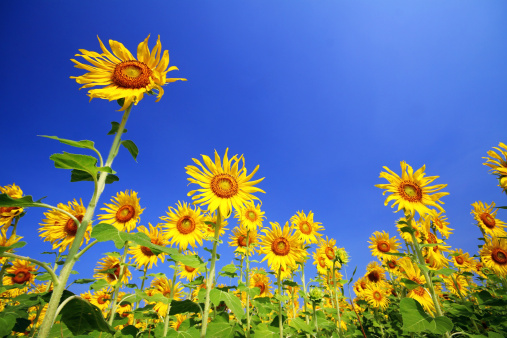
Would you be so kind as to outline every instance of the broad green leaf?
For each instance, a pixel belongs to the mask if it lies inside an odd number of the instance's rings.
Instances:
[[[90,283],[95,282],[95,279],[78,279],[73,282],[76,284],[86,284]]]
[[[231,325],[230,323],[226,323],[222,322],[218,323],[214,322],[210,322],[208,325],[206,333],[207,338],[208,337],[220,337],[225,338],[234,337],[235,329],[236,329],[235,325]]]
[[[73,169],[71,172],[71,182],[88,181],[93,181],[93,176],[86,172],[81,170]],[[116,181],[119,181],[119,177],[115,175],[111,174],[107,174],[105,182],[106,184],[110,184]],[[98,176],[97,174],[97,178],[98,180]]]
[[[54,161],[56,168],[67,169],[76,169],[88,172],[89,173],[94,173],[97,171],[96,168],[97,159],[92,156],[63,152],[63,154],[59,154],[59,153],[51,155],[50,159]]]
[[[488,338],[503,338],[504,336],[504,335],[494,332],[490,331],[488,333]]]
[[[166,337],[175,338],[199,338],[200,336],[200,330],[194,327],[190,327],[188,330],[184,331],[177,331],[171,328],[169,329]]]
[[[411,280],[404,278],[403,278],[399,281],[402,282],[405,286],[409,291],[410,291],[419,287],[423,286]]]
[[[426,330],[430,330],[436,328],[435,324],[433,323],[432,319],[429,315],[425,313],[422,307],[416,300],[409,298],[403,298],[400,302],[400,310],[402,317],[403,321],[403,325],[402,329],[411,332],[421,332]]]
[[[129,325],[125,327],[121,330],[121,332],[122,336],[127,338],[129,337],[136,338],[139,331],[140,330],[133,325]]]
[[[68,145],[75,147],[82,148],[90,149],[92,150],[96,150],[94,147],[94,142],[92,141],[86,140],[76,141],[65,139],[59,138],[56,136],[38,135],[38,136],[57,140],[62,143]]]
[[[302,331],[306,333],[310,333],[312,332],[312,328],[302,319],[298,317],[291,320],[290,326],[298,330]]]
[[[0,207],[46,207],[46,205],[37,201],[33,202],[32,196],[23,196],[25,197],[15,199],[6,194],[0,194]]]
[[[260,297],[252,300],[253,303],[255,307],[256,307],[260,314],[265,315],[270,313],[274,310],[275,310],[279,309],[277,308],[279,307],[272,303],[271,299],[268,297]]]
[[[20,248],[25,246],[26,244],[26,242],[20,241],[22,242],[18,242],[6,247],[0,246],[0,254],[2,254],[2,253],[16,248]]]
[[[238,268],[233,264],[230,264],[226,265],[220,270],[219,275],[221,276],[233,278],[237,276],[238,276],[236,272],[238,271]]]
[[[73,334],[64,323],[58,320],[53,325],[49,333],[49,337],[71,337],[75,336]]]
[[[433,330],[430,331],[437,334],[443,334],[446,332],[450,332],[453,328],[454,325],[450,319],[444,316],[439,316],[439,317],[432,318],[436,325],[436,328]]]
[[[219,305],[221,301],[224,301],[227,306],[234,314],[240,321],[244,317],[244,313],[242,305],[240,299],[236,295],[232,293],[226,292],[216,289],[212,289],[210,292],[210,300],[215,306]]]
[[[199,305],[187,299],[186,300],[180,301],[173,300],[171,303],[170,315],[173,315],[185,313],[189,312],[194,313],[200,313],[200,309]]]
[[[136,162],[137,160],[137,156],[139,152],[138,148],[134,142],[130,140],[125,140],[121,141],[121,143],[129,152],[133,157]]]
[[[97,291],[103,289],[104,287],[108,287],[110,286],[108,282],[107,281],[103,279],[100,279],[96,281],[91,285],[90,284],[90,289],[93,290]]]
[[[62,317],[61,319],[73,334],[74,335],[84,334],[85,333],[96,330],[103,332],[108,332],[114,334],[115,332],[104,319],[100,309],[86,301],[80,298],[74,298],[65,305],[62,310]]]
[[[254,333],[253,338],[275,338],[279,336],[279,332],[278,328],[274,329],[274,328],[269,326],[264,323],[261,323],[255,327],[253,331],[254,331]]]
[[[113,122],[115,121],[111,122],[112,128],[107,134],[108,135],[112,135],[116,134],[119,128],[120,124],[117,122]],[[127,131],[127,129],[125,129],[124,128],[123,133],[126,133]]]

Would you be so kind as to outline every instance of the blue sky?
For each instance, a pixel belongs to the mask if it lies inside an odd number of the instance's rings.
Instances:
[[[54,168],[50,154],[74,149],[36,135],[52,135],[75,140],[90,139],[106,155],[113,137],[107,135],[111,122],[122,119],[116,103],[95,99],[90,104],[85,90],[68,77],[84,74],[69,61],[81,49],[99,51],[97,38],[118,40],[132,51],[151,33],[150,48],[160,34],[163,48],[170,51],[171,64],[180,68],[171,75],[189,80],[167,85],[160,103],[147,96],[133,110],[127,126],[127,138],[134,140],[140,150],[137,164],[124,149],[112,165],[121,180],[107,187],[100,202],[109,202],[110,197],[129,188],[138,192],[144,212],[140,224],[156,223],[176,201],[189,201],[185,167],[202,154],[213,155],[215,148],[222,156],[227,146],[231,154],[244,154],[249,172],[259,163],[258,178],[266,177],[259,186],[267,192],[259,196],[268,221],[284,223],[298,211],[314,211],[316,221],[323,223],[325,233],[351,254],[349,275],[356,265],[361,275],[372,258],[366,243],[373,232],[384,230],[395,235],[395,220],[401,216],[385,205],[381,190],[373,185],[386,182],[378,177],[383,165],[399,173],[399,161],[405,160],[416,169],[426,163],[427,174],[440,176],[436,183],[447,184],[450,195],[443,198],[451,228],[457,229],[447,243],[475,255],[480,235],[470,211],[474,201],[506,205],[505,196],[481,160],[491,148],[505,141],[505,115],[507,82],[506,3],[502,1],[333,1],[164,1],[140,3],[135,1],[41,2],[1,3],[3,18],[0,22],[2,49],[1,114],[3,162],[0,171],[0,186],[15,183],[36,199],[47,195],[46,202],[54,205],[80,197],[87,204],[93,188],[89,182],[69,183],[70,172]],[[39,252],[51,250],[50,244],[38,240],[37,231],[45,210],[31,209],[17,230],[29,244],[19,253],[46,260]],[[91,277],[96,263],[113,245],[96,245],[76,266],[81,278]],[[222,244],[220,266],[231,262],[233,251]],[[504,210],[499,212],[500,219],[507,219]]]

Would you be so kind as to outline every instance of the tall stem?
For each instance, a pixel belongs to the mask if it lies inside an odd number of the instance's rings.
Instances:
[[[339,337],[343,336],[342,335],[341,328],[341,317],[340,310],[339,299],[337,289],[336,280],[335,265],[336,263],[334,259],[333,261],[332,271],[333,277],[333,286],[334,290],[336,307],[337,313],[337,317],[338,321],[337,326]]]
[[[303,301],[305,316],[306,323],[309,324],[309,317],[307,313],[307,304],[306,299],[307,291],[305,277],[304,266],[306,265],[302,264],[301,265],[302,277],[301,277],[303,285],[303,289],[304,293]]]
[[[164,326],[163,337],[166,337],[167,335],[169,324],[170,313],[171,307],[171,303],[174,296],[175,285],[177,272],[177,271],[176,267],[173,273],[173,275],[171,289],[170,293],[171,297],[171,302],[169,302],[166,315],[164,321]]]
[[[250,230],[247,230],[246,245],[246,277],[245,275],[247,291],[248,290],[249,290],[250,285],[250,281],[249,260],[250,251],[248,250],[250,249],[249,244],[250,246],[249,236]],[[250,336],[250,320],[251,322],[250,315],[250,296],[249,292],[247,292],[246,299],[246,310],[247,322],[246,337],[249,338]]]
[[[95,186],[94,192],[81,223],[78,228],[73,242],[66,260],[58,278],[59,284],[55,286],[43,321],[39,333],[39,338],[47,338],[54,322],[56,313],[60,300],[73,267],[77,260],[76,256],[87,229],[88,225],[93,217],[96,206],[105,186],[106,178],[108,174],[105,172],[100,172],[99,178]],[[113,161],[117,154],[123,132],[131,110],[132,106],[131,104],[125,111],[109,152],[105,166],[111,167]]]
[[[278,294],[280,298],[279,303],[279,311],[278,315],[279,319],[279,337],[282,338],[283,338],[283,329],[282,310],[282,305],[281,296],[282,298],[281,287],[282,284],[281,279],[281,267],[279,267],[278,272],[278,277],[277,275],[278,283]]]
[[[124,248],[124,252],[121,259],[120,266],[120,271],[117,282],[114,286],[114,290],[113,299],[111,303],[111,308],[109,316],[109,325],[112,325],[114,320],[116,310],[117,306],[117,302],[119,291],[122,285],[122,280],[125,273],[126,268],[125,266],[127,253],[128,251],[128,242],[126,242]]]
[[[212,253],[210,269],[207,281],[206,282],[206,287],[205,308],[203,314],[201,333],[201,338],[206,338],[206,333],[208,321],[210,305],[210,293],[213,281],[215,277],[215,269],[216,255],[217,247],[219,239],[219,232],[221,225],[221,215],[220,210],[221,209],[217,208],[217,221],[215,225],[215,232],[214,236]]]

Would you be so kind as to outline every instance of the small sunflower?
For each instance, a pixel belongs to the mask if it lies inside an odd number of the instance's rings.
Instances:
[[[385,199],[385,206],[391,201],[395,201],[392,206],[398,205],[398,211],[404,209],[414,216],[416,211],[421,215],[426,214],[431,212],[430,207],[435,207],[441,211],[445,211],[438,203],[443,204],[440,198],[449,194],[446,192],[436,192],[448,186],[446,184],[442,184],[431,186],[427,186],[439,176],[424,177],[425,166],[424,165],[414,173],[411,166],[402,161],[401,166],[402,173],[401,177],[386,167],[382,167],[388,172],[381,172],[379,176],[389,181],[389,184],[379,184],[374,186],[384,189],[383,196],[387,192],[392,193]]]
[[[482,248],[480,252],[481,259],[484,265],[488,268],[492,270],[498,275],[502,277],[507,277],[507,241],[503,238],[493,238],[492,240],[487,242]]]
[[[447,289],[452,292],[455,296],[462,297],[460,296],[466,297],[468,293],[468,289],[469,285],[466,278],[462,275],[459,275],[455,273],[451,276],[442,276],[443,279]]]
[[[317,248],[313,255],[314,263],[312,264],[316,265],[318,274],[325,275],[328,273],[329,269],[325,253],[323,248]]]
[[[387,253],[397,253],[400,247],[400,245],[395,237],[390,238],[388,233],[382,231],[382,233],[376,230],[370,239],[370,244],[369,248],[372,250],[372,255],[381,259],[387,259],[393,256]]]
[[[150,248],[141,245],[137,245],[129,248],[129,254],[133,255],[135,261],[138,268],[145,266],[149,269],[152,269],[153,264],[157,265],[158,259],[163,261],[166,255],[166,254],[162,252],[156,255],[152,252]],[[138,232],[141,232],[147,235],[150,239],[151,243],[156,245],[163,246],[167,246],[169,243],[168,236],[162,232],[158,226],[153,226],[149,223],[149,229],[143,226],[137,228]]]
[[[500,183],[500,187],[507,191],[507,147],[504,143],[500,142],[499,144],[499,148],[493,147],[498,153],[493,150],[488,151],[487,154],[491,157],[483,157],[487,161],[483,164],[491,168],[492,174],[497,175],[499,179]]]
[[[432,316],[435,312],[435,306],[432,299],[431,295],[429,293],[424,287],[420,286],[413,289],[407,293],[407,297],[414,299],[420,303],[427,313],[428,312]],[[419,268],[413,264],[409,258],[405,257],[399,260],[400,267],[407,279],[421,285],[425,285],[426,281],[424,276],[421,273]]]
[[[206,225],[204,228],[205,230],[204,232],[206,237],[209,237],[214,238],[215,234],[215,229],[214,225],[212,225],[217,223],[217,214],[215,210],[214,212],[205,213],[204,220],[203,220]],[[228,221],[225,219],[221,219],[219,233],[219,237],[223,236],[228,229],[225,227],[228,225]],[[208,224],[205,222],[209,222],[214,223],[212,224]]]
[[[315,222],[313,219],[314,214],[310,211],[307,216],[302,210],[301,212],[297,211],[296,215],[292,216],[290,220],[292,224],[296,230],[296,234],[298,235],[300,240],[303,240],[305,244],[318,243],[322,234],[318,233],[325,230],[322,226],[320,222]]]
[[[265,217],[264,215],[265,213],[260,210],[260,204],[255,205],[253,201],[248,201],[244,206],[239,209],[235,209],[235,218],[237,218],[240,224],[250,230],[256,230],[262,227],[262,222]]]
[[[389,297],[388,299],[389,294],[386,289],[379,285],[373,284],[368,284],[365,289],[363,293],[365,301],[366,301],[373,307],[377,309],[381,308],[382,312],[386,310],[389,304]]]
[[[35,279],[38,268],[36,265],[28,261],[19,259],[16,259],[11,262],[12,266],[8,267],[5,271],[6,275],[4,275],[3,280],[3,285],[14,285],[16,284],[20,286],[26,283],[29,286],[35,285]],[[7,276],[7,274],[10,275],[12,276]]]
[[[201,188],[193,190],[188,193],[197,204],[204,205],[208,205],[208,211],[214,211],[219,208],[223,217],[228,218],[233,208],[237,210],[243,207],[245,203],[258,198],[252,194],[256,192],[265,192],[259,188],[254,186],[263,180],[263,178],[254,181],[250,181],[260,166],[258,166],[248,175],[245,167],[245,163],[243,155],[238,158],[235,154],[230,160],[227,155],[228,149],[226,149],[223,161],[215,150],[215,163],[207,155],[202,155],[203,159],[204,165],[197,159],[192,160],[202,168],[190,165],[186,167],[186,173],[191,177],[187,179],[192,183],[199,185]],[[238,170],[241,161],[243,166]]]
[[[185,320],[189,318],[187,315],[177,314],[176,313],[175,318],[176,320],[170,322],[170,327],[174,329],[176,331],[178,331],[181,325]]]
[[[180,262],[178,264],[180,268],[179,271],[179,278],[186,278],[189,282],[193,280],[198,276],[201,274],[200,270],[201,269],[188,266]],[[197,253],[196,252],[186,251],[188,252],[184,253],[186,256],[193,255],[197,255]]]
[[[386,271],[377,262],[370,262],[367,266],[367,271],[365,276],[367,280],[371,283],[377,284],[378,283],[383,285],[387,282],[385,282],[386,278],[385,273]]]
[[[497,210],[492,211],[495,207],[495,203],[493,202],[489,205],[480,201],[472,203],[473,209],[471,214],[473,214],[475,219],[478,223],[478,225],[484,233],[493,237],[506,237],[507,235],[505,230],[506,224],[502,221],[496,218]]]
[[[277,222],[270,222],[272,229],[264,229],[265,236],[261,236],[260,245],[260,250],[265,256],[261,262],[267,260],[270,267],[273,271],[277,271],[282,267],[284,270],[295,269],[298,261],[302,261],[305,255],[302,249],[301,244],[302,244],[292,230],[287,221],[283,228],[283,230]]]
[[[408,243],[412,243],[412,236],[409,232],[405,232],[401,230],[402,228],[407,227],[408,227],[408,223],[406,218],[404,217],[402,218],[401,218],[396,222],[396,226],[400,235],[403,239],[405,241]],[[421,220],[417,221],[413,219],[411,219],[410,226],[414,229],[414,233],[415,237],[419,240],[421,240],[421,236],[423,232],[422,219],[422,217]]]
[[[113,53],[109,52],[100,39],[98,38],[103,54],[80,49],[81,54],[74,55],[82,57],[93,65],[84,64],[72,59],[76,68],[87,70],[89,72],[77,77],[73,76],[69,77],[75,79],[78,84],[85,84],[80,88],[88,88],[98,86],[106,86],[101,88],[88,90],[89,99],[98,98],[106,99],[110,101],[125,98],[124,104],[121,110],[125,110],[131,103],[137,104],[143,97],[145,93],[151,94],[152,90],[158,90],[157,103],[165,93],[162,86],[168,83],[180,80],[187,81],[183,78],[167,78],[167,72],[179,69],[174,66],[167,68],[169,64],[169,54],[166,49],[161,57],[162,48],[159,35],[156,45],[150,53],[148,46],[149,36],[137,46],[137,60],[123,44],[117,41],[109,40],[109,44]]]
[[[62,253],[73,244],[75,236],[79,227],[74,220],[67,215],[57,210],[53,209],[44,214],[46,218],[41,225],[39,236],[53,244],[53,250],[58,248],[61,254]],[[58,208],[66,211],[75,217],[81,223],[86,211],[81,199],[79,203],[75,200],[68,202],[68,206],[62,203],[58,203]],[[91,222],[89,222],[83,240],[82,238],[81,245],[86,238],[86,244],[89,241],[92,228]]]
[[[453,260],[452,261],[455,267],[461,270],[462,271],[471,272],[473,269],[473,263],[472,265],[473,260],[467,252],[464,253],[462,249],[457,249],[451,252]]]
[[[151,284],[152,290],[152,295],[157,294],[161,294],[167,298],[171,298],[173,300],[181,300],[183,293],[183,287],[179,281],[173,286],[172,280],[163,277],[154,279]],[[168,305],[161,302],[157,302],[154,307],[154,311],[158,313],[161,318],[165,317],[167,313]]]
[[[111,224],[121,231],[125,231],[129,232],[133,230],[140,219],[140,216],[144,210],[140,206],[139,202],[140,200],[137,196],[137,192],[127,190],[125,193],[121,192],[117,193],[117,196],[111,200],[112,204],[105,204],[107,208],[102,208],[99,210],[103,210],[108,213],[99,215],[97,217],[105,223]]]
[[[247,255],[247,236],[248,238],[249,250],[248,255],[252,255],[255,251],[254,250],[258,243],[258,236],[257,231],[254,230],[248,231],[247,227],[241,226],[239,227],[235,227],[232,231],[232,235],[228,238],[231,240],[227,243],[234,248],[235,246],[235,253],[243,255]]]
[[[444,214],[443,212],[438,213],[434,210],[429,216],[432,223],[435,228],[443,237],[447,239],[454,229],[448,228],[449,222],[447,222],[447,218]]]
[[[250,287],[253,288],[259,288],[260,290],[260,294],[256,297],[267,297],[271,296],[270,290],[271,288],[270,278],[269,277],[266,273],[264,269],[260,268],[259,269],[255,269],[251,271],[250,276]]]
[[[105,279],[109,284],[114,285],[117,283],[120,273],[120,261],[117,257],[108,255],[98,262],[98,266],[94,271],[95,273],[93,277],[101,279]],[[123,275],[121,283],[128,283],[128,281],[131,276],[131,274],[127,267],[125,266]]]
[[[321,238],[319,242],[319,247],[325,255],[326,261],[328,268],[332,268],[333,264],[334,259],[335,260],[338,249],[336,246],[336,240],[331,238],[330,240],[327,236],[325,240]],[[335,268],[340,268],[341,264],[338,262],[335,263]]]
[[[192,248],[196,248],[196,242],[202,247],[205,228],[204,217],[201,213],[201,209],[197,207],[191,208],[193,207],[185,202],[181,203],[179,200],[176,208],[171,207],[170,206],[166,216],[159,217],[166,222],[163,226],[167,229],[167,236],[171,241],[171,245],[175,243],[177,244],[180,250],[187,250],[189,244]]]
[[[9,226],[12,222],[13,218],[19,215],[23,212],[23,208],[19,207],[0,207],[0,227],[5,225]],[[0,193],[5,194],[14,199],[22,198],[23,193],[19,186],[13,184],[5,186],[4,187],[0,186]]]
[[[23,237],[15,235],[10,235],[12,236],[7,237],[7,228],[1,228],[0,226],[0,247],[3,251],[4,249],[5,248],[10,246],[16,243],[21,239],[23,238]],[[0,257],[0,266],[2,266],[8,259],[7,257]],[[3,252],[11,252],[14,249],[10,249],[6,251]]]
[[[102,289],[93,294],[89,300],[90,303],[98,307],[103,313],[107,312],[111,302],[112,296],[110,291],[106,289]]]

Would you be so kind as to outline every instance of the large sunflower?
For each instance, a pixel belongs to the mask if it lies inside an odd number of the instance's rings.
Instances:
[[[257,230],[258,227],[261,228],[265,213],[260,210],[260,204],[255,205],[253,201],[251,201],[246,203],[243,207],[238,210],[235,210],[235,218],[237,218],[240,224],[250,230]]]
[[[166,254],[162,252],[156,255],[152,252],[150,248],[141,245],[137,245],[129,248],[129,254],[133,255],[138,268],[145,266],[149,269],[152,269],[153,264],[157,265],[158,259],[163,261]],[[151,243],[156,245],[163,246],[167,246],[169,243],[168,236],[162,232],[158,226],[153,226],[149,223],[149,229],[143,226],[137,228],[138,232],[141,232],[147,235],[150,239]]]
[[[260,289],[260,294],[256,297],[267,297],[271,296],[270,289],[271,289],[271,285],[269,276],[268,276],[263,268],[258,268],[260,269],[255,269],[251,271],[250,276],[250,285],[251,289],[256,287]]]
[[[3,284],[6,285],[15,285],[13,284],[22,285],[26,283],[29,287],[30,286],[35,284],[35,272],[37,272],[38,268],[36,265],[28,261],[19,259],[16,259],[11,262],[12,266],[8,267],[5,271],[5,274],[3,278]]]
[[[185,202],[181,203],[179,200],[176,208],[171,207],[170,206],[166,216],[159,217],[166,222],[163,226],[167,228],[167,233],[168,237],[171,241],[171,245],[175,243],[177,244],[180,250],[186,250],[189,245],[193,248],[196,248],[196,242],[202,247],[205,228],[204,217],[201,213],[201,209],[197,207],[194,208]]]
[[[322,227],[320,222],[315,222],[313,219],[314,214],[310,211],[307,216],[303,211],[299,212],[292,216],[290,220],[295,229],[296,229],[296,233],[302,241],[303,241],[307,244],[317,243],[322,235],[318,231],[324,231],[324,228]]]
[[[114,285],[117,283],[120,273],[120,261],[117,257],[108,255],[98,262],[98,266],[94,271],[95,273],[93,277],[101,279],[105,279],[109,284]],[[128,283],[128,279],[131,277],[131,273],[125,265],[123,276],[122,279],[122,283]]]
[[[78,226],[74,220],[67,215],[57,210],[53,209],[44,214],[46,218],[40,223],[41,227],[39,230],[39,236],[53,244],[53,250],[58,248],[61,253],[71,246],[74,241]],[[58,204],[58,208],[66,211],[75,217],[80,223],[85,215],[86,209],[83,205],[81,198],[79,204],[76,200],[68,202],[68,206],[62,203]],[[86,244],[89,241],[92,228],[91,222],[89,222],[83,239],[80,244],[81,245],[86,238]]]
[[[261,236],[260,243],[260,250],[265,256],[261,262],[267,260],[269,265],[272,270],[278,272],[279,269],[288,270],[295,269],[298,261],[303,261],[305,254],[302,249],[302,243],[298,238],[296,234],[292,233],[292,230],[287,221],[283,228],[276,222],[270,222],[272,229],[264,229],[265,236]]]
[[[369,248],[372,250],[372,255],[381,259],[388,259],[392,257],[389,253],[397,253],[400,245],[395,237],[390,238],[388,233],[382,231],[382,233],[376,230],[370,239],[370,244]]]
[[[109,44],[113,53],[109,52],[100,39],[98,38],[103,54],[80,49],[81,53],[74,56],[81,56],[92,65],[81,63],[73,59],[76,68],[87,70],[89,72],[78,77],[70,76],[80,84],[85,84],[80,88],[88,88],[96,86],[106,86],[101,88],[88,90],[89,99],[98,98],[112,100],[125,99],[122,109],[123,111],[133,103],[137,104],[143,97],[145,93],[151,94],[153,89],[158,91],[157,102],[161,99],[164,93],[162,85],[179,80],[187,81],[183,78],[167,78],[167,72],[179,69],[174,66],[167,68],[169,64],[169,54],[166,49],[161,57],[162,48],[159,35],[156,45],[150,53],[148,46],[149,36],[137,46],[137,60],[123,44],[117,41],[109,40]]]
[[[4,225],[10,226],[13,218],[19,215],[23,212],[23,208],[17,207],[0,207],[0,228]],[[0,185],[0,193],[5,194],[14,199],[21,198],[23,195],[23,193],[19,186],[13,185],[9,185],[2,187]]]
[[[140,219],[140,215],[145,210],[140,207],[139,201],[141,200],[137,196],[137,192],[127,190],[125,193],[121,192],[117,193],[117,196],[112,199],[111,198],[112,204],[105,204],[107,208],[100,208],[108,213],[99,215],[97,217],[105,223],[111,224],[121,231],[127,231],[129,232],[133,230]]]
[[[414,173],[411,166],[402,161],[401,166],[402,173],[401,177],[386,167],[382,167],[388,172],[381,172],[379,176],[389,181],[389,184],[379,184],[374,186],[383,189],[387,189],[383,192],[383,196],[387,192],[392,193],[385,199],[385,206],[391,201],[395,201],[392,206],[398,205],[398,211],[404,209],[414,215],[416,210],[420,215],[430,213],[430,207],[434,207],[443,212],[443,208],[437,203],[443,204],[440,198],[450,193],[444,192],[436,193],[448,185],[442,184],[431,186],[427,186],[439,176],[432,176],[424,177],[425,166],[424,165]]]
[[[192,159],[201,168],[191,165],[186,167],[186,173],[191,176],[188,180],[192,183],[199,185],[200,189],[190,191],[188,194],[197,203],[203,205],[208,205],[208,211],[216,211],[219,207],[223,217],[229,217],[233,207],[236,211],[243,207],[245,203],[251,200],[258,199],[252,193],[264,191],[254,185],[262,181],[265,178],[262,178],[251,182],[252,177],[258,171],[259,165],[248,175],[245,167],[245,163],[243,155],[238,158],[235,154],[230,160],[227,155],[228,149],[226,149],[223,161],[215,150],[215,163],[207,155],[202,155],[203,159],[204,165],[197,159]],[[241,161],[242,167],[238,169]]]
[[[495,207],[495,203],[493,202],[489,205],[480,201],[472,203],[473,209],[471,213],[473,214],[475,219],[478,223],[483,232],[493,237],[503,237],[507,236],[507,235],[504,229],[506,225],[503,221],[499,220],[496,216],[498,210],[493,210]]]
[[[363,293],[364,299],[373,307],[377,309],[381,308],[382,312],[386,310],[389,304],[389,300],[388,298],[389,294],[385,288],[380,285],[376,284],[368,284],[365,289]]]
[[[486,267],[494,271],[498,275],[502,277],[507,276],[507,241],[503,238],[493,238],[492,240],[487,242],[481,249],[480,254],[482,261]]]
[[[248,231],[247,227],[242,226],[236,227],[232,230],[232,235],[228,238],[231,240],[227,243],[231,246],[236,248],[235,251],[238,254],[247,255],[247,235],[248,235],[249,248],[250,252],[248,254],[251,255],[254,253],[254,249],[258,242],[257,235],[257,231],[254,230]]]

